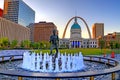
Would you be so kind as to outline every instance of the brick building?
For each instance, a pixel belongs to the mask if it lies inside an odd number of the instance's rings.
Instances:
[[[113,33],[110,33],[104,36],[103,37],[99,36],[98,40],[101,40],[101,39],[105,41],[105,47],[110,47],[110,42],[113,42],[114,45],[116,42],[120,44],[120,32],[113,32]],[[98,43],[98,46],[99,46],[99,43]],[[99,42],[99,41],[98,41]]]
[[[35,23],[31,26],[33,27],[30,27],[31,31],[31,37],[30,37],[32,42],[46,41],[49,41],[50,37],[52,34],[53,29],[56,29],[57,31],[57,28],[55,24],[51,22],[38,22],[40,23]]]

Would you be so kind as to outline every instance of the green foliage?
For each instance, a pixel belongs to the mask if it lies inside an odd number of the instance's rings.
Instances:
[[[47,41],[41,41],[40,44],[40,49],[46,49],[50,48],[50,43]]]
[[[10,44],[10,45],[11,48],[15,48],[17,46],[18,42],[17,40],[13,40]]]
[[[46,49],[50,48],[50,43],[48,41],[44,41],[43,43],[44,45],[45,50]]]
[[[40,49],[40,43],[39,42],[35,42],[34,44],[34,48],[39,49]]]
[[[99,41],[101,50],[101,55],[103,53],[102,50],[105,46],[105,41],[103,40],[101,40]]]
[[[25,40],[21,42],[21,47],[24,48],[30,48],[30,42],[31,44],[30,40]]]
[[[118,42],[115,43],[115,48],[118,49],[120,48],[120,46]]]
[[[41,40],[40,45],[41,50],[43,47],[44,49],[44,44]]]
[[[2,37],[4,38],[0,38],[0,47],[3,48],[8,48],[9,44],[9,39],[6,37]]]
[[[40,42],[34,42],[30,43],[30,48],[33,49],[46,49],[50,48],[50,43],[47,41],[42,41]]]
[[[110,48],[113,49],[114,47],[114,43],[115,42],[111,41],[110,41],[109,45],[110,43]]]
[[[104,40],[100,40],[99,43],[100,43],[100,47],[102,50],[105,46],[105,41]]]
[[[33,50],[29,51],[32,53],[36,53],[37,54],[41,52],[41,50]]]
[[[25,45],[23,41],[22,40],[20,45],[23,49],[25,46]]]
[[[40,49],[40,43],[38,42],[32,42],[31,44],[30,42],[30,47],[33,49]]]

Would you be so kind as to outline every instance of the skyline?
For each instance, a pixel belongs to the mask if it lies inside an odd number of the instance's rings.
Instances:
[[[61,38],[65,27],[70,18],[74,17],[75,16],[79,16],[83,18],[87,23],[92,35],[92,25],[95,23],[104,23],[104,27],[105,35],[108,33],[116,32],[120,32],[120,15],[119,17],[120,11],[120,1],[118,0],[70,0],[72,1],[66,0],[44,0],[40,0],[36,2],[34,0],[28,1],[30,0],[23,0],[26,4],[30,6],[36,13],[35,20],[35,22],[44,21],[48,22],[52,22],[56,25],[58,30],[59,30],[59,37]],[[78,20],[78,22],[80,25],[82,29],[82,34],[83,38],[84,38],[88,37],[88,33],[86,33],[87,30],[85,26],[81,20]],[[70,23],[69,28],[66,33],[67,33],[66,36],[68,39],[70,33],[69,29],[73,23],[72,21],[71,24]],[[5,0],[0,0],[0,8],[4,9],[3,8],[3,1]]]

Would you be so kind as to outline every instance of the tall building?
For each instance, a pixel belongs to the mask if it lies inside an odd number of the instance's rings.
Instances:
[[[0,7],[0,17],[3,17],[3,11]]]
[[[95,39],[99,37],[99,36],[103,37],[104,35],[104,23],[95,23],[94,25],[93,23],[92,30],[92,35],[93,39]]]
[[[11,43],[12,40],[18,40],[19,43],[24,40],[30,40],[30,29],[21,25],[15,23],[5,19],[6,18],[1,18],[0,16],[0,38],[7,37]]]
[[[30,28],[31,30],[31,37],[30,37],[32,42],[46,41],[49,41],[50,37],[52,34],[53,29],[56,29],[57,31],[57,28],[55,24],[51,22],[41,22],[33,24]]]
[[[5,18],[19,24],[24,26],[28,26],[29,24],[34,23],[35,19],[35,11],[31,8],[22,0],[4,0],[4,9],[3,14],[4,18]]]

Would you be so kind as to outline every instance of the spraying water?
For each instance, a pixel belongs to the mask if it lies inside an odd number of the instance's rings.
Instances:
[[[42,52],[38,53],[32,52],[32,53],[28,51],[26,52],[24,52],[23,57],[23,61],[22,68],[28,70],[32,71],[47,72],[68,72],[77,71],[83,69],[84,67],[83,55],[80,53],[82,52],[76,53],[74,55],[70,54],[66,55],[66,54],[67,53],[63,54],[58,53],[58,57],[56,58],[55,58],[47,53],[42,54]]]

